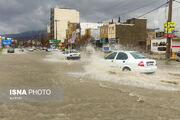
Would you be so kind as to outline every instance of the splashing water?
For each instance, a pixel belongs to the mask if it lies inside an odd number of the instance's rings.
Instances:
[[[157,72],[154,74],[146,75],[148,74],[143,74],[135,72],[122,72],[118,66],[116,67],[110,67],[111,65],[111,63],[105,61],[103,57],[104,56],[103,53],[99,52],[94,52],[96,53],[92,54],[91,55],[88,59],[88,63],[84,66],[85,74],[91,77],[91,79],[93,79],[103,81],[108,81],[123,85],[127,85],[146,88],[152,89],[165,90],[171,90],[176,91],[180,90],[180,86],[178,84],[180,81],[180,74],[179,74],[174,71],[170,71],[173,73],[179,75],[174,76],[173,74],[169,73],[168,67],[163,68],[159,68]],[[177,83],[175,84],[170,84],[172,83]]]
[[[45,56],[44,61],[55,62],[65,62],[65,58],[63,54],[61,52],[57,51],[52,51],[54,52],[49,52],[47,56],[46,54],[46,58]]]
[[[107,81],[115,83],[122,85],[134,86],[139,87],[151,89],[166,90],[179,91],[180,89],[180,84],[179,86],[180,80],[180,75],[178,71],[180,71],[180,69],[169,72],[168,65],[167,65],[161,61],[158,61],[158,65],[160,62],[160,66],[155,74],[150,74],[150,75],[138,73],[136,72],[122,72],[118,66],[116,67],[111,67],[111,63],[108,62],[104,60],[104,56],[106,55],[100,51],[96,51],[92,46],[88,46],[85,51],[81,52],[81,56],[82,56],[81,60],[75,61],[76,62],[68,61],[66,60],[62,53],[58,52],[53,52],[48,54],[44,60],[46,61],[53,62],[62,62],[72,64],[79,64],[84,67],[84,71],[80,71],[75,72],[70,70],[67,74],[71,76],[80,76],[84,78],[84,79],[89,78],[96,80],[103,81]],[[176,63],[175,65],[172,66],[176,66]]]

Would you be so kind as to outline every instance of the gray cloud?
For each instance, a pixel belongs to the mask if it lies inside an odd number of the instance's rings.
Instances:
[[[50,10],[50,8],[57,7],[62,8],[72,8],[76,9],[80,12],[82,21],[94,22],[98,22],[105,21],[114,16],[118,16],[119,15],[124,20],[131,17],[135,17],[161,4],[165,2],[167,0],[158,0],[160,1],[154,0],[0,0],[0,34],[9,33],[17,33],[27,31],[39,30],[44,29],[49,22]],[[133,11],[136,9],[138,9],[139,10]],[[142,6],[146,6],[142,8],[141,8]],[[121,14],[124,13],[126,14]]]

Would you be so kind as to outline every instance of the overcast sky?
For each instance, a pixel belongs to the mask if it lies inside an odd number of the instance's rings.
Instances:
[[[136,17],[166,2],[168,0],[0,0],[0,34],[14,33],[18,33],[22,32],[40,30],[45,29],[46,25],[50,23],[50,8],[58,7],[59,8],[71,8],[76,9],[80,11],[81,21],[86,22],[91,22],[112,21],[109,19],[115,16],[121,16],[122,21],[132,17]]]

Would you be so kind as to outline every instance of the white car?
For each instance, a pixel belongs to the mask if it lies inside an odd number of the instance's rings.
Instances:
[[[155,60],[151,59],[148,59],[147,57],[140,53],[135,51],[115,51],[113,52],[106,57],[105,58],[106,61],[111,62],[111,67],[117,67],[115,66],[121,67],[119,68],[123,71],[136,71],[142,73],[152,73],[156,72],[157,68],[157,64]]]
[[[34,49],[32,50],[36,50],[36,47],[35,46],[31,47]]]
[[[33,48],[29,48],[29,49],[27,50],[31,52],[35,50]]]
[[[80,59],[81,58],[80,53],[75,50],[66,50],[66,52],[65,50],[63,54],[65,55],[65,56],[67,60],[74,59]]]
[[[47,50],[48,48],[47,47],[43,47],[42,50]]]
[[[52,48],[47,48],[46,50],[47,52],[51,52],[55,50]]]
[[[24,52],[24,49],[23,48],[19,48],[19,52]]]

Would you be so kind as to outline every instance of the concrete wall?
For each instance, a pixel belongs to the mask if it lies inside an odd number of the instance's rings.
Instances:
[[[172,42],[172,52],[176,52],[176,53],[180,51],[180,39],[173,39]]]
[[[54,39],[56,39],[56,23],[57,25],[57,39],[62,41],[63,43],[65,38],[66,40],[66,31],[68,28],[68,22],[75,23],[80,23],[80,13],[77,11],[73,9],[63,9],[55,8],[54,8],[52,13],[51,11],[51,23],[52,27],[51,29],[54,36]],[[56,22],[57,20],[57,24]]]

